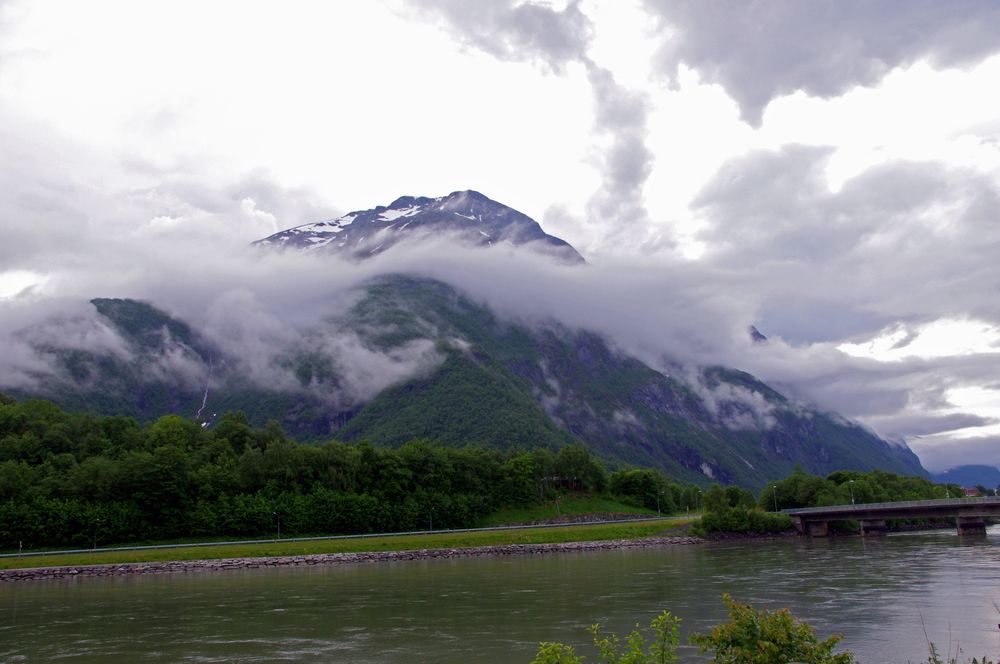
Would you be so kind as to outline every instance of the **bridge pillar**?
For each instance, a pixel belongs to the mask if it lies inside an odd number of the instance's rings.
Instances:
[[[827,521],[810,521],[808,524],[808,535],[812,537],[825,537],[829,536],[829,527]]]
[[[860,533],[862,536],[883,535],[887,532],[886,520],[871,519],[873,520],[861,520],[859,523],[860,529]]]
[[[973,516],[971,517],[956,517],[957,531],[958,535],[977,534],[985,534],[985,523],[983,517],[979,516]]]

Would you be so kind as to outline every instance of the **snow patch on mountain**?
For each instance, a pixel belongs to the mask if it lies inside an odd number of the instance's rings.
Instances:
[[[285,230],[258,241],[253,245],[264,248],[319,252],[344,253],[360,260],[386,251],[399,242],[447,236],[469,246],[490,247],[500,244],[529,247],[570,263],[583,263],[583,258],[568,243],[543,231],[539,224],[526,215],[474,191],[460,191],[437,198],[402,196],[388,206],[379,206],[369,210],[355,211],[335,219],[310,223]]]

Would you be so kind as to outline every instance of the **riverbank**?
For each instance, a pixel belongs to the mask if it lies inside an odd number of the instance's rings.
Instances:
[[[378,563],[427,559],[529,555],[629,548],[688,545],[706,542],[702,538],[687,536],[532,544],[514,544],[487,546],[346,553],[339,553],[178,561],[39,567],[0,570],[0,582],[138,575],[242,570],[278,567],[297,567],[325,565]]]

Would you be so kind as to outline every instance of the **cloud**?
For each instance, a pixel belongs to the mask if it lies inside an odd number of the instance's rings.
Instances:
[[[725,427],[734,430],[767,430],[773,428],[777,422],[775,415],[778,406],[768,400],[759,392],[740,385],[725,383],[710,385],[703,372],[694,367],[686,367],[683,376],[686,383],[702,401],[708,412]]]
[[[944,437],[928,438],[919,441],[920,457],[923,464],[927,469],[933,472],[941,472],[955,467],[959,465],[982,464],[1000,467],[1000,436],[984,436],[956,440]],[[961,456],[956,456],[956,449],[961,449]]]
[[[342,409],[363,402],[394,382],[433,368],[441,358],[430,343],[422,342],[386,351],[371,348],[354,332],[336,323],[358,297],[357,286],[384,273],[401,273],[446,280],[508,319],[541,328],[557,323],[573,329],[590,329],[606,337],[617,349],[687,381],[694,367],[718,364],[751,371],[795,399],[859,419],[886,436],[906,436],[922,456],[927,433],[942,436],[955,429],[992,423],[957,407],[947,399],[950,391],[964,385],[992,385],[1000,368],[1000,354],[908,359],[889,363],[844,354],[832,343],[791,344],[769,331],[768,343],[753,344],[745,328],[759,306],[744,270],[722,271],[710,263],[645,259],[580,266],[557,264],[543,255],[508,248],[474,249],[458,247],[445,238],[432,238],[425,242],[399,245],[361,264],[333,257],[221,250],[189,241],[187,245],[166,243],[156,252],[128,257],[144,263],[141,271],[124,270],[127,280],[92,265],[90,272],[73,271],[78,293],[142,298],[189,322],[236,363],[252,384],[293,389],[319,389],[324,399]],[[41,297],[5,301],[2,305],[0,376],[22,376],[37,358],[17,331],[49,320],[51,334],[99,347],[109,347],[91,326],[65,336],[58,327],[75,318],[55,315],[62,310],[77,312],[88,307],[79,300]],[[695,380],[707,405],[715,404],[720,421],[733,428],[768,428],[774,410],[754,392],[712,390]],[[340,382],[302,385],[290,362],[298,352],[318,352],[330,358]],[[934,459],[943,459],[950,448],[953,464],[978,461],[977,450],[959,441],[949,448],[934,441]],[[768,285],[772,276],[764,269],[759,284]]]
[[[500,59],[514,61],[539,61],[558,73],[569,63],[581,60],[585,55],[593,25],[580,9],[580,0],[569,1],[563,9],[557,10],[545,4],[530,1],[520,2],[509,0],[477,2],[466,0],[410,0],[409,5],[425,17],[442,21],[463,43]]]
[[[530,60],[544,63],[552,72],[563,73],[570,64],[581,64],[586,72],[593,99],[595,140],[593,161],[600,174],[600,185],[587,202],[585,224],[597,239],[592,242],[608,251],[615,245],[629,248],[642,245],[646,241],[648,215],[642,190],[652,171],[654,155],[647,145],[650,101],[646,93],[623,86],[609,69],[594,61],[588,53],[594,26],[576,0],[570,2],[561,10],[530,1],[410,0],[409,4],[423,16],[435,18],[464,43],[503,60]],[[566,209],[551,210],[554,219],[566,220]]]
[[[602,245],[609,242],[634,246],[641,244],[648,219],[643,190],[644,185],[652,172],[654,156],[646,144],[648,133],[649,100],[645,93],[627,89],[618,83],[610,71],[597,65],[588,59],[586,63],[596,109],[595,130],[607,143],[597,160],[602,178],[601,185],[588,201],[587,212],[590,223],[599,229]]]
[[[59,138],[45,128],[22,119],[0,124],[12,158],[0,164],[0,220],[6,233],[0,256],[6,269],[22,267],[48,276],[46,284],[28,296],[0,303],[1,375],[25,377],[45,363],[14,333],[56,315],[69,301],[78,313],[92,296],[143,298],[188,321],[234,351],[258,382],[294,379],[274,355],[349,306],[355,285],[381,273],[407,272],[452,282],[505,316],[535,325],[560,323],[601,333],[623,350],[656,367],[721,364],[750,371],[798,399],[858,418],[884,435],[915,436],[938,427],[970,425],[973,415],[949,402],[949,393],[960,386],[994,384],[1000,369],[995,356],[912,358],[890,363],[847,356],[836,348],[846,337],[860,343],[898,325],[969,316],[996,325],[1000,316],[992,285],[1000,282],[994,251],[999,242],[997,184],[987,176],[934,163],[893,162],[864,172],[833,193],[822,176],[829,150],[800,146],[751,153],[730,162],[701,193],[695,205],[707,251],[695,262],[668,257],[607,260],[580,269],[554,264],[544,257],[500,248],[493,252],[461,251],[444,239],[393,250],[360,265],[334,258],[246,253],[244,245],[274,229],[336,214],[309,190],[286,188],[259,171],[228,179],[148,166],[122,173],[122,164]],[[373,355],[334,328],[318,340],[338,358],[349,389],[330,398],[346,403],[434,363],[434,356],[421,346]],[[606,89],[596,120],[599,126],[619,126],[610,139],[642,134],[648,111],[645,100],[595,69],[594,89]],[[633,216],[630,185],[645,178],[641,150],[634,163],[606,170],[612,199],[607,215]],[[745,329],[756,322],[771,342],[752,345]],[[956,462],[974,462],[974,448],[950,447]],[[944,443],[935,443],[936,458],[943,458]],[[921,454],[926,438],[912,442]],[[78,330],[73,337],[97,342]]]
[[[5,147],[5,158],[0,164],[0,225],[4,230],[4,242],[0,244],[0,265],[6,271],[21,269],[43,274],[82,268],[103,262],[108,267],[129,260],[136,251],[154,253],[168,243],[186,247],[189,242],[240,247],[275,230],[337,215],[339,210],[305,187],[283,187],[258,168],[230,180],[202,172],[190,164],[168,169],[133,160],[121,161],[73,141],[43,124],[0,110],[0,141]]]
[[[822,331],[825,319],[842,332],[865,333],[899,322],[933,320],[944,317],[980,317],[988,321],[1000,321],[1000,305],[983,295],[983,285],[1000,280],[1000,268],[991,249],[1000,243],[1000,228],[993,221],[1000,212],[1000,191],[991,176],[932,163],[895,162],[867,170],[833,193],[824,182],[823,171],[829,152],[822,148],[789,146],[780,150],[754,152],[729,162],[692,204],[704,225],[699,237],[708,246],[704,262],[740,275],[760,302],[760,311],[769,312],[782,322],[781,328],[761,319],[763,333],[778,331],[792,341],[813,341],[834,336]]]
[[[1000,35],[994,28],[1000,21],[1000,6],[991,0],[958,0],[950,3],[933,0],[809,0],[781,0],[751,3],[692,0],[645,0],[645,7],[661,19],[666,36],[658,60],[666,76],[676,82],[680,65],[695,69],[707,81],[721,84],[740,105],[743,118],[759,127],[765,107],[772,99],[801,90],[816,97],[837,97],[856,85],[872,86],[893,69],[926,59],[939,68],[973,64],[1000,50]]]

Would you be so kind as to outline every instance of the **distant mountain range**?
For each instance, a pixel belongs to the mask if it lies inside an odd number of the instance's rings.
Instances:
[[[881,469],[911,475],[927,474],[909,448],[886,442],[855,423],[795,403],[749,374],[726,367],[654,368],[615,349],[611,341],[587,330],[570,329],[556,322],[533,328],[499,316],[449,283],[404,275],[385,275],[364,283],[348,311],[299,332],[299,338],[271,351],[264,379],[249,370],[244,359],[223,344],[213,344],[194,326],[147,303],[117,299],[92,300],[101,320],[121,341],[125,351],[83,351],[49,343],[35,348],[52,370],[38,373],[36,388],[7,390],[18,397],[45,396],[68,408],[149,419],[171,412],[200,417],[211,427],[212,413],[242,409],[256,425],[274,419],[299,439],[367,440],[392,447],[419,436],[452,445],[470,444],[496,448],[553,448],[579,441],[613,464],[659,467],[678,480],[731,483],[757,488],[798,468],[821,475],[839,469]],[[439,199],[402,197],[393,204],[278,233],[257,243],[258,247],[311,252],[345,252],[358,261],[402,242],[441,232],[481,247],[503,243],[553,254],[559,261],[584,261],[568,243],[548,235],[530,218],[474,192],[457,192]],[[389,366],[398,376],[377,384],[357,366],[367,358]]]
[[[931,474],[933,482],[955,484],[965,487],[983,486],[990,489],[1000,488],[1000,469],[994,466],[984,465],[965,465],[950,469],[942,473]]]

